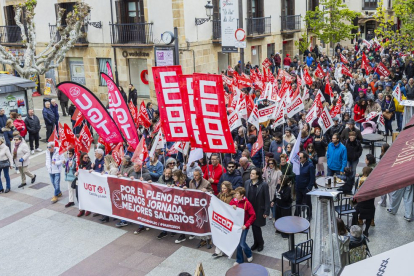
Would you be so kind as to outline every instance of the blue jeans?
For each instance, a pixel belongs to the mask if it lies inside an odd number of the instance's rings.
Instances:
[[[340,170],[331,170],[328,166],[327,169],[327,176],[334,176],[335,172],[338,177],[340,174]]]
[[[252,252],[249,246],[247,245],[246,240],[248,229],[246,229],[242,231],[242,232],[239,244],[237,247],[237,249],[236,262],[240,264],[243,263],[244,263],[244,259],[243,252],[243,250],[247,258],[253,257],[252,256]]]
[[[356,126],[360,129],[361,133],[364,129],[362,125],[362,123],[358,122],[356,122]]]
[[[400,132],[402,129],[403,113],[401,112],[396,112],[395,114],[396,116],[397,124],[397,128]]]
[[[62,174],[58,173],[54,173],[56,174],[48,174],[50,175],[50,179],[52,183],[52,184],[54,187],[55,191],[54,195],[56,196],[60,194],[61,193],[60,188],[60,175]]]
[[[385,130],[387,137],[390,133],[391,135],[393,131],[392,128],[392,120],[390,120],[384,119],[385,123]]]
[[[356,174],[356,168],[359,162],[359,160],[354,160],[356,161],[348,161],[347,164],[348,167],[352,168],[352,178],[354,178]]]
[[[4,167],[6,168],[0,169],[0,190],[4,189],[3,188],[2,182],[1,179],[1,172],[3,169],[4,173],[4,176],[6,180],[6,189],[10,189],[11,188],[10,183],[9,171],[9,167]]]

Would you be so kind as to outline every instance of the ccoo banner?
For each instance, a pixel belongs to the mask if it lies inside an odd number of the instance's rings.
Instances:
[[[85,118],[97,132],[99,136],[103,138],[106,143],[116,143],[123,142],[122,136],[117,126],[106,109],[93,93],[83,86],[79,84],[72,82],[62,82],[56,87],[63,92],[80,111],[84,116]]]

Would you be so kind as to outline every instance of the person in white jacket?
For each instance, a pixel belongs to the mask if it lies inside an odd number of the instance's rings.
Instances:
[[[18,169],[21,176],[21,179],[22,183],[17,187],[20,188],[26,186],[26,175],[30,177],[31,179],[31,183],[34,183],[36,179],[36,175],[34,175],[28,170],[28,166],[30,163],[29,156],[30,158],[30,151],[29,147],[21,136],[15,136],[13,139],[14,143],[12,143],[12,151],[11,151],[15,165]]]
[[[64,156],[59,154],[59,148],[55,148],[54,143],[55,142],[49,142],[47,147],[46,156],[46,165],[52,184],[53,185],[55,190],[54,195],[52,199],[52,203],[56,203],[58,200],[58,198],[62,196],[62,194],[60,190],[60,183],[61,169],[65,160]]]
[[[12,157],[3,137],[0,137],[0,175],[1,175],[1,171],[3,171],[4,177],[6,180],[6,190],[4,191],[1,179],[1,176],[0,178],[0,193],[7,193],[10,191],[11,187],[10,185],[9,168],[11,169],[12,168],[11,164],[13,163]]]

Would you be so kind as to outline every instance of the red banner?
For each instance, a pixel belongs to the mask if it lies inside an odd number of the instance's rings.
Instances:
[[[112,152],[112,155],[115,161],[118,165],[119,166],[121,165],[123,156],[124,156],[124,152],[123,145],[122,143],[119,143],[114,149]]]
[[[331,97],[335,97],[334,96],[333,92],[332,87],[331,87],[329,82],[326,82],[325,89],[325,94],[327,94]]]
[[[341,54],[340,55],[340,59],[342,63],[347,64],[348,64],[348,59],[347,61],[346,57]]]
[[[151,126],[151,122],[150,122],[148,113],[146,108],[145,103],[143,100],[140,105],[140,107],[138,113],[138,125],[141,125],[145,127],[143,128],[148,128]]]
[[[253,85],[252,80],[249,79],[241,76],[236,72],[234,72],[233,77],[236,82],[237,86],[239,89],[247,87],[251,87]]]
[[[209,152],[234,153],[235,151],[233,139],[229,127],[227,116],[226,107],[224,101],[223,89],[221,75],[216,75],[198,74],[193,77],[194,102],[197,116],[197,124],[201,133],[205,134],[200,136],[203,146],[203,152]]]
[[[341,96],[339,96],[336,104],[330,111],[331,118],[333,118],[337,116],[337,115],[341,113],[340,112],[342,105],[342,101]]]
[[[262,134],[262,130],[260,129],[257,139],[257,141],[253,144],[251,154],[251,156],[254,156],[259,150],[263,148],[263,141]]]
[[[343,75],[346,75],[350,77],[353,77],[351,73],[347,67],[343,64],[342,63],[341,71]]]
[[[380,76],[389,77],[391,73],[390,72],[382,62],[380,62],[377,67],[376,66],[375,72],[379,74]]]
[[[156,94],[160,113],[160,121],[161,119],[166,141],[190,141],[189,132],[186,123],[186,118],[183,105],[179,84],[178,76],[182,74],[181,66],[166,66],[164,67],[153,67],[152,69]]]
[[[135,123],[131,114],[128,109],[128,107],[123,98],[122,95],[117,86],[109,76],[104,73],[101,73],[101,77],[106,81],[108,89],[108,93],[109,111],[116,124],[123,134],[129,145],[131,148],[135,149],[138,144],[139,138],[135,127]]]
[[[202,143],[200,139],[200,133],[199,128],[196,121],[196,117],[197,117],[194,99],[193,82],[193,75],[179,75],[179,82],[184,111],[186,115],[186,123],[192,147],[196,147],[200,148],[202,147]]]
[[[93,128],[97,131],[98,135],[103,138],[106,142],[110,143],[114,143],[123,142],[122,136],[116,124],[108,112],[102,104],[94,94],[85,87],[79,84],[71,82],[62,82],[56,87],[63,92],[80,111]]]
[[[87,125],[85,124],[79,134],[78,144],[79,146],[79,150],[83,152],[89,153],[90,148],[93,140],[91,133]]]
[[[313,81],[310,75],[309,74],[308,70],[306,68],[302,71],[304,72],[303,76],[304,80],[307,85],[311,85],[313,82]]]
[[[135,163],[143,164],[145,160],[148,156],[149,155],[148,152],[144,137],[142,137],[131,159],[132,162]]]
[[[319,78],[323,78],[325,75],[321,66],[320,65],[319,63],[317,67],[317,68],[314,73],[315,77]]]
[[[262,63],[263,67],[266,68],[267,68],[272,65],[272,63],[267,57]]]

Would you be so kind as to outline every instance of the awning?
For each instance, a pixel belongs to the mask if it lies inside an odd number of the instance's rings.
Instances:
[[[355,196],[357,201],[364,201],[395,191],[410,185],[414,184],[414,118],[413,116],[404,129],[399,135],[370,175],[366,180]]]
[[[26,83],[22,83],[14,84],[17,86],[21,88],[35,88],[37,86],[35,82],[30,82]]]

